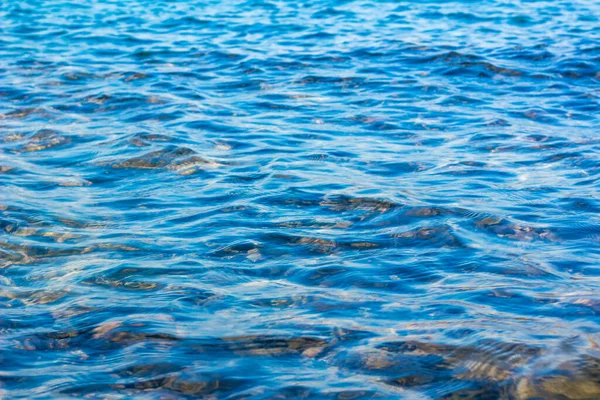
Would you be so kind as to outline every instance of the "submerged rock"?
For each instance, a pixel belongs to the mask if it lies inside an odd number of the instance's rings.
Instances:
[[[306,357],[313,358],[320,354],[324,350],[327,345],[327,341],[309,337],[297,337],[289,338],[270,336],[249,335],[251,336],[229,337],[222,339],[224,348],[239,355],[251,355],[255,356],[268,355],[300,354]]]
[[[583,400],[594,400],[600,398],[600,359],[595,357],[587,356],[583,356],[582,358],[560,364],[557,368],[547,373],[522,378],[516,383],[515,394],[519,400],[548,399]]]
[[[476,226],[479,228],[484,229],[500,237],[504,237],[521,241],[544,240],[554,242],[559,241],[559,239],[554,232],[549,229],[545,229],[516,224],[504,219],[496,217],[487,217],[476,222]]]
[[[162,150],[154,151],[141,156],[135,157],[118,163],[112,164],[112,167],[118,169],[166,169],[177,173],[181,175],[188,175],[203,169],[217,168],[223,165],[215,161],[210,160],[197,156],[195,151],[185,147],[175,147]]]
[[[168,142],[172,140],[172,138],[168,136],[160,134],[141,133],[134,136],[130,141],[130,143],[138,147],[150,146],[152,141],[153,143],[157,141],[162,142]]]
[[[154,151],[141,156],[132,158],[112,165],[113,168],[151,169],[158,169],[167,167],[171,163],[180,158],[193,155],[195,152],[188,148],[181,148],[177,147],[163,150]]]
[[[320,202],[320,205],[334,211],[343,212],[353,211],[357,210],[366,211],[369,213],[385,213],[398,207],[395,203],[385,200],[357,197],[359,198],[354,198],[343,196],[339,196],[326,199]]]
[[[394,342],[383,344],[378,348],[392,354],[410,355],[415,360],[421,360],[428,363],[429,367],[441,368],[447,371],[443,374],[449,378],[461,380],[493,381],[498,382],[507,381],[516,376],[517,370],[528,362],[533,360],[544,352],[541,348],[517,343],[509,343],[492,340],[482,340],[475,345],[461,346],[412,341]]]
[[[70,143],[70,138],[60,134],[56,131],[49,129],[42,129],[28,139],[25,144],[17,148],[16,152],[18,153],[35,152],[50,149]]]

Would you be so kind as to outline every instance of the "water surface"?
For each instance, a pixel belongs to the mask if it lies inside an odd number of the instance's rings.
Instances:
[[[600,5],[595,1],[266,1],[205,1],[90,0],[83,2],[0,1],[0,398],[28,398],[387,399],[600,399],[600,111]]]

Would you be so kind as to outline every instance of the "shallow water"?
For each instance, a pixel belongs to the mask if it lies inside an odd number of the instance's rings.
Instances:
[[[366,1],[221,1],[79,1],[0,1],[0,398],[169,398],[262,399],[288,398],[525,399],[600,399],[600,137],[600,5],[595,1],[370,2]]]

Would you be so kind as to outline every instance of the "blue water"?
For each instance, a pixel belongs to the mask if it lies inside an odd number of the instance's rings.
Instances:
[[[0,0],[0,398],[409,399],[600,399],[600,3],[592,0],[568,1],[499,0],[479,1],[148,1],[144,0],[32,1]]]

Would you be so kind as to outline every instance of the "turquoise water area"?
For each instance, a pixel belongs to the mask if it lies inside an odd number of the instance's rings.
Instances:
[[[181,399],[600,399],[600,2],[588,0],[568,1],[504,0],[468,1],[290,1],[0,0],[0,398]]]

